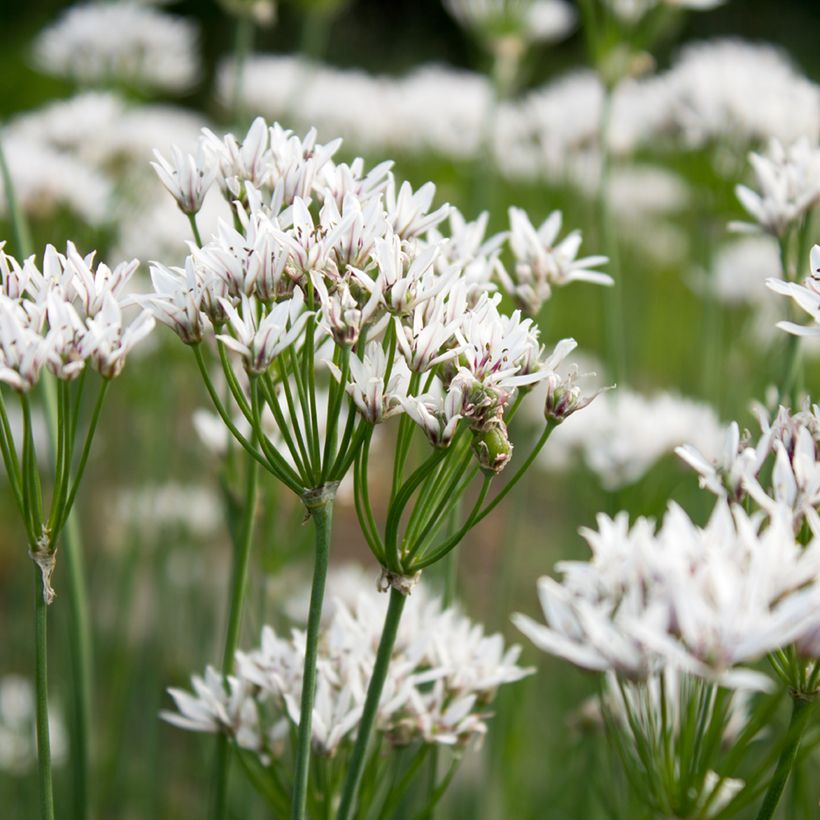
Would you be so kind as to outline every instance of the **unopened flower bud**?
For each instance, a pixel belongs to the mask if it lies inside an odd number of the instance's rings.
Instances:
[[[564,379],[555,374],[547,380],[547,392],[544,413],[546,419],[561,423],[573,413],[586,407],[602,390],[597,391],[591,395],[583,396],[580,385],[576,383],[578,376],[578,367],[573,365]]]
[[[473,431],[473,449],[481,469],[485,476],[491,477],[499,474],[509,462],[512,456],[513,446],[509,439],[506,426],[503,421],[499,420],[485,429]]]

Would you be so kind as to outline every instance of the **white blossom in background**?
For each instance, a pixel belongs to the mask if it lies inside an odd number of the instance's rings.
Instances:
[[[195,25],[186,19],[165,13],[135,0],[118,0],[110,3],[86,3],[72,6],[38,36],[34,48],[35,59],[39,67],[50,73],[67,77],[86,85],[106,85],[112,82],[178,92],[186,90],[196,82],[199,74],[198,37]]]
[[[753,219],[754,223],[732,223],[736,230],[747,231],[762,230],[779,237],[811,211],[820,197],[820,146],[804,138],[786,147],[776,140],[771,140],[766,154],[751,153],[749,159],[754,171],[759,192],[742,185],[737,186],[736,193],[742,205]]]
[[[820,245],[814,245],[811,251],[810,258],[810,274],[804,281],[804,285],[773,278],[766,281],[768,287],[777,293],[788,296],[804,311],[813,319],[815,325],[804,325],[788,321],[777,322],[778,327],[792,334],[800,336],[820,336],[820,330],[817,326],[820,322]]]
[[[35,696],[33,684],[29,679],[13,674],[8,674],[0,679],[0,771],[9,776],[24,777],[35,769],[37,761],[35,719]],[[67,755],[67,737],[61,711],[57,705],[49,702],[49,729],[52,764],[59,766],[64,763]]]
[[[637,481],[661,458],[672,453],[675,447],[688,443],[697,443],[698,449],[712,457],[720,452],[724,437],[723,428],[713,408],[706,404],[671,393],[646,396],[625,388],[617,388],[599,397],[581,415],[568,419],[552,433],[549,444],[539,458],[539,463],[547,470],[568,468],[576,453],[580,453],[586,466],[595,473],[607,489],[615,489]]]
[[[820,87],[802,75],[783,51],[771,45],[745,42],[737,39],[718,39],[685,46],[671,69],[663,76],[675,130],[686,143],[696,147],[722,141],[731,146],[743,146],[752,143],[764,143],[774,138],[787,145],[803,138],[816,142],[820,134]]]
[[[519,647],[506,647],[501,635],[490,635],[455,608],[445,608],[421,586],[407,600],[377,718],[377,728],[387,740],[401,745],[417,742],[464,747],[478,743],[486,731],[492,701],[498,688],[521,679],[534,671],[518,665]],[[277,635],[271,627],[264,627],[259,647],[249,652],[238,652],[235,677],[229,679],[231,694],[226,694],[218,675],[210,669],[204,678],[193,677],[194,693],[170,689],[177,711],[163,713],[163,717],[181,728],[205,732],[225,731],[242,747],[255,750],[265,759],[283,754],[288,724],[298,724],[305,636],[301,629],[293,629],[289,637]],[[317,695],[312,728],[314,749],[331,757],[355,737],[378,644],[387,599],[376,590],[375,579],[367,579],[362,572],[347,571],[341,574],[331,572],[318,665]],[[298,615],[305,607],[291,603],[288,608]]]
[[[538,647],[586,669],[614,672],[627,680],[643,680],[669,667],[730,687],[770,689],[771,678],[746,666],[770,652],[786,646],[815,629],[820,540],[804,546],[794,539],[791,511],[782,506],[772,510],[768,520],[720,502],[705,527],[696,527],[679,507],[671,505],[658,531],[652,521],[639,518],[631,528],[625,512],[612,519],[600,514],[597,530],[582,530],[593,552],[591,560],[559,562],[560,582],[548,577],[540,578],[538,588],[546,626],[520,614],[513,617],[516,624]]]
[[[113,195],[113,184],[106,176],[79,158],[59,151],[43,143],[16,136],[12,133],[3,143],[3,151],[9,170],[17,201],[22,209],[32,217],[43,219],[53,218],[64,209],[93,226],[101,226],[109,221]],[[0,215],[7,216],[7,198],[3,181],[0,179]]]
[[[549,300],[554,286],[562,286],[577,280],[602,285],[613,285],[612,277],[594,269],[608,261],[607,257],[598,255],[577,259],[582,239],[580,231],[574,230],[558,242],[562,224],[562,214],[558,211],[553,211],[537,230],[532,224],[524,211],[513,206],[509,211],[510,227],[510,246],[515,262],[510,273],[500,264],[498,272],[503,286],[528,313],[536,315],[545,301]]]
[[[816,406],[793,412],[781,406],[771,421],[763,408],[756,408],[761,431],[756,441],[747,431],[741,436],[737,423],[733,422],[728,429],[722,455],[717,459],[709,459],[703,456],[696,447],[685,445],[676,450],[677,454],[698,473],[700,485],[719,497],[741,502],[748,496],[764,511],[771,515],[790,509],[795,532],[799,533],[805,521],[813,528],[820,503],[820,410]],[[771,472],[763,468],[771,466]]]
[[[698,11],[708,11],[723,5],[726,0],[604,0],[615,16],[628,23],[637,23],[649,12],[660,6],[667,6],[673,8],[679,8]]]
[[[572,6],[562,0],[444,0],[444,7],[458,24],[484,38],[491,40],[507,38],[519,38],[526,43],[549,43],[561,40],[568,36],[576,25],[576,14]]]

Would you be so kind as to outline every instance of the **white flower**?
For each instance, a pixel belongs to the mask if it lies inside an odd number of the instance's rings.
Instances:
[[[398,234],[390,234],[375,241],[374,258],[379,270],[375,287],[381,292],[383,301],[389,311],[398,314],[406,313],[443,291],[452,280],[453,276],[440,276],[435,273],[433,265],[439,249],[435,246],[424,248],[417,254],[407,251]]]
[[[397,194],[395,180],[391,173],[386,190],[386,203],[387,217],[395,233],[402,239],[411,239],[422,235],[445,219],[450,211],[450,206],[446,203],[431,213],[429,212],[436,190],[435,185],[430,181],[414,192],[408,182],[403,182]]]
[[[493,40],[508,37],[522,37],[525,41],[540,42],[553,42],[563,39],[573,30],[576,18],[573,8],[561,0],[445,0],[444,5],[452,17],[463,27],[475,30],[480,36]]]
[[[174,198],[183,212],[187,214],[196,214],[201,208],[206,193],[215,179],[216,171],[206,162],[201,145],[196,155],[185,154],[175,145],[171,147],[172,161],[167,161],[158,150],[154,150],[156,161],[151,163],[163,185]]]
[[[150,270],[154,293],[140,296],[137,300],[158,320],[172,329],[187,344],[195,344],[201,341],[204,321],[202,307],[204,288],[196,272],[193,257],[186,258],[185,268],[167,267],[159,263],[152,263]]]
[[[124,322],[121,308],[114,296],[109,293],[104,297],[102,309],[92,318],[87,320],[87,330],[81,346],[82,352],[88,357],[101,376],[109,380],[120,375],[125,364],[127,354],[153,331],[155,323],[154,318],[148,310],[143,310],[129,325]]]
[[[42,317],[42,311],[35,311],[34,318],[19,304],[5,296],[0,296],[0,381],[21,392],[28,392],[36,385],[43,367],[54,354],[50,341],[42,335],[42,318],[37,319],[36,312]]]
[[[169,15],[134,0],[119,0],[111,3],[88,3],[74,6],[65,11],[57,21],[41,33],[35,45],[35,57],[40,66],[51,73],[74,78],[82,83],[104,85],[113,81],[180,92],[191,86],[197,77],[199,67],[196,53],[197,37],[195,26],[187,19]]]
[[[766,284],[772,290],[783,295],[790,296],[798,306],[810,315],[816,324],[820,324],[820,245],[814,245],[811,252],[811,271],[803,286],[796,283],[773,278],[767,280]],[[792,334],[800,336],[820,336],[820,327],[803,325],[787,321],[778,322],[778,327]]]
[[[257,116],[241,144],[232,133],[221,139],[208,129],[203,129],[202,147],[205,153],[211,157],[218,169],[217,178],[221,187],[235,197],[239,197],[244,183],[249,182],[256,188],[261,188],[266,184],[270,169],[266,156],[268,149],[268,128],[263,118]]]
[[[599,515],[597,531],[583,531],[594,553],[590,562],[563,562],[558,565],[564,576],[561,583],[545,577],[538,584],[547,627],[521,615],[515,616],[516,624],[541,648],[591,670],[611,670],[627,678],[642,679],[668,666],[731,687],[764,689],[772,686],[769,678],[742,665],[793,642],[811,626],[816,612],[812,609],[820,565],[820,541],[804,547],[794,539],[791,511],[782,507],[773,511],[764,529],[762,516],[748,516],[739,506],[732,507],[720,502],[705,528],[697,528],[680,508],[672,505],[657,533],[652,522],[640,518],[630,530],[625,512],[613,520]]]
[[[737,185],[736,193],[746,211],[754,218],[758,226],[734,222],[734,227],[739,230],[761,229],[774,235],[780,237],[806,213],[811,210],[820,197],[820,148],[804,138],[785,148],[778,140],[771,140],[767,154],[751,153],[749,157],[760,189],[759,193],[743,185]]]
[[[281,353],[298,340],[311,313],[304,310],[304,297],[300,289],[296,289],[291,299],[274,304],[267,313],[257,318],[260,305],[246,296],[241,297],[242,314],[226,299],[220,300],[227,317],[228,325],[235,335],[218,334],[216,338],[220,340],[228,347],[241,355],[249,372],[255,374],[264,373]]]
[[[490,635],[455,608],[445,609],[420,586],[407,601],[390,662],[387,679],[376,716],[376,728],[387,741],[401,745],[416,742],[466,746],[479,740],[486,731],[487,708],[499,687],[521,679],[534,671],[517,665],[520,647],[506,647],[500,635]],[[195,695],[170,689],[180,713],[162,713],[166,720],[192,731],[224,731],[242,745],[255,750],[264,759],[286,755],[290,735],[288,728],[299,723],[306,634],[299,628],[284,638],[267,625],[262,631],[260,645],[252,651],[236,653],[236,678],[229,678],[231,693],[227,695],[220,677],[210,669],[205,679],[193,677]],[[347,573],[345,595],[333,597],[325,611],[317,667],[316,699],[312,721],[312,741],[315,752],[330,757],[351,744],[357,731],[380,637],[386,602],[371,579]],[[245,743],[240,742],[239,729],[244,729]],[[329,590],[337,588],[331,573]]]
[[[406,394],[409,377],[407,366],[401,358],[393,362],[392,371],[388,377],[387,369],[388,363],[387,354],[379,342],[369,342],[362,358],[351,356],[349,361],[350,373],[350,380],[346,388],[362,415],[372,424],[376,424],[402,411],[402,399]]]
[[[417,396],[409,396],[402,398],[402,406],[410,418],[420,426],[432,444],[438,447],[448,446],[456,432],[458,424],[463,415],[464,405],[464,390],[457,380],[453,380],[446,391],[438,380],[433,384],[439,389]]]
[[[514,273],[511,277],[501,265],[498,269],[502,283],[509,293],[531,314],[536,314],[544,302],[550,298],[553,286],[562,286],[574,281],[584,281],[604,285],[613,285],[612,277],[593,269],[609,260],[602,255],[576,259],[581,243],[581,231],[573,231],[556,244],[561,229],[562,219],[560,211],[554,211],[536,231],[523,209],[509,208],[509,215],[511,228],[510,245],[515,260]]]
[[[228,692],[222,677],[214,668],[209,666],[204,677],[192,676],[191,680],[195,696],[181,689],[168,689],[179,712],[162,711],[161,717],[171,724],[190,731],[212,733],[227,732],[241,748],[257,751],[262,747],[257,706],[251,695],[251,687],[246,681],[233,677],[227,678]]]

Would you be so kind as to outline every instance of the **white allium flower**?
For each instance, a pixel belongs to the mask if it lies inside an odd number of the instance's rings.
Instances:
[[[312,312],[304,310],[304,296],[298,288],[290,299],[277,303],[261,320],[257,318],[258,304],[244,295],[241,302],[241,313],[225,298],[220,301],[227,317],[228,327],[234,334],[218,334],[216,338],[241,356],[249,372],[255,374],[264,373],[276,358],[299,338]]]
[[[388,375],[387,369],[388,363],[387,356],[381,344],[377,342],[369,342],[361,359],[356,356],[350,356],[350,380],[346,387],[347,392],[351,395],[358,409],[371,424],[376,424],[403,410],[402,400],[405,396],[409,379],[409,372],[402,358],[393,362],[392,372]]]
[[[615,16],[628,23],[636,23],[649,12],[660,5],[699,11],[707,11],[722,5],[727,0],[605,0]]]
[[[449,204],[444,204],[431,213],[429,212],[436,190],[434,183],[428,182],[414,192],[408,182],[403,182],[397,192],[394,178],[391,174],[385,190],[387,218],[397,236],[404,240],[411,239],[420,236],[436,226],[448,216],[451,210]]]
[[[109,3],[86,3],[74,6],[65,11],[58,20],[42,32],[35,43],[35,57],[39,66],[50,73],[68,77],[85,84],[105,85],[113,81],[133,85],[172,91],[183,91],[190,87],[198,78],[197,33],[194,24],[185,19],[170,15],[133,0],[119,0]]]
[[[776,140],[771,140],[767,154],[751,153],[749,157],[760,189],[759,193],[743,185],[737,186],[736,193],[742,204],[758,225],[734,223],[737,230],[753,230],[760,229],[780,237],[814,207],[820,196],[820,147],[803,138],[786,147]]]
[[[766,289],[765,282],[779,271],[781,265],[777,243],[770,235],[752,235],[736,239],[720,246],[714,256],[711,275],[698,277],[697,285],[710,288],[715,297],[724,304],[731,306],[745,304],[756,306],[764,305],[771,301],[771,296]]]
[[[762,516],[749,516],[739,506],[732,507],[720,502],[705,528],[697,528],[680,508],[672,505],[657,533],[652,522],[641,518],[630,529],[626,512],[614,519],[598,516],[598,531],[582,531],[594,552],[590,562],[563,562],[557,566],[564,576],[560,583],[546,577],[539,580],[539,594],[548,626],[543,626],[520,614],[514,621],[539,647],[583,667],[599,671],[611,670],[626,678],[640,680],[668,666],[731,687],[765,689],[771,686],[769,677],[742,666],[794,641],[811,627],[816,614],[812,609],[820,565],[820,541],[804,547],[794,539],[791,512],[784,508],[774,511],[764,528]]]
[[[417,396],[409,396],[402,398],[402,404],[406,413],[425,433],[433,446],[442,447],[448,446],[456,432],[458,423],[463,416],[464,404],[464,389],[455,378],[446,391],[439,381],[435,381],[430,392]]]
[[[111,182],[88,163],[69,154],[58,151],[43,142],[19,136],[10,136],[2,145],[19,206],[27,213],[36,217],[50,217],[61,208],[66,208],[92,225],[97,226],[105,224],[109,220],[113,193]],[[5,214],[8,200],[2,180],[0,180],[0,214]]]
[[[685,46],[677,62],[665,76],[675,127],[690,145],[701,146],[713,141],[724,141],[732,146],[777,139],[786,145],[804,137],[815,142],[820,136],[820,89],[798,72],[784,53],[770,45],[749,43],[732,39],[719,39]]]
[[[580,414],[569,418],[554,431],[540,458],[540,463],[547,469],[568,467],[576,452],[580,452],[586,465],[598,476],[606,488],[613,489],[638,481],[661,457],[672,453],[675,447],[688,443],[694,445],[710,460],[720,452],[725,432],[713,408],[705,404],[670,393],[645,396],[625,388],[618,388],[600,397]]]
[[[227,693],[222,675],[209,665],[203,677],[194,675],[191,680],[195,696],[183,690],[173,688],[168,690],[178,711],[162,711],[161,717],[173,725],[190,731],[211,733],[226,732],[240,748],[259,752],[262,746],[257,705],[252,696],[252,686],[241,678],[229,677]]]
[[[811,270],[803,286],[793,282],[786,282],[774,278],[767,280],[767,287],[776,292],[791,297],[796,304],[812,317],[816,325],[804,325],[787,321],[778,322],[778,327],[792,334],[800,336],[820,336],[820,327],[815,326],[820,323],[820,245],[814,245],[810,254]]]
[[[506,37],[520,38],[527,42],[554,42],[564,38],[573,30],[576,20],[576,15],[572,7],[561,0],[444,0],[444,6],[453,18],[464,28],[476,31],[478,35],[492,41]]]
[[[157,161],[151,163],[163,185],[176,200],[181,210],[187,214],[196,214],[201,208],[206,192],[216,177],[216,171],[206,163],[201,145],[196,155],[185,154],[175,145],[171,147],[172,161],[166,160],[158,150],[153,151]]]
[[[446,609],[422,587],[417,588],[406,603],[376,719],[377,728],[387,740],[402,745],[415,742],[465,746],[478,742],[486,731],[489,706],[499,686],[522,679],[534,671],[517,665],[520,647],[506,647],[500,635],[490,635],[455,608]],[[237,652],[236,678],[229,678],[231,696],[226,694],[219,677],[209,669],[205,680],[194,676],[194,695],[170,689],[180,713],[163,713],[164,717],[179,726],[196,731],[225,731],[245,748],[253,748],[265,759],[283,754],[288,723],[298,725],[305,646],[305,632],[295,628],[289,637],[278,636],[271,627],[264,627],[259,647],[249,652]],[[314,750],[331,758],[341,748],[354,742],[381,633],[387,598],[377,592],[375,583],[360,573],[347,573],[342,597],[331,597],[325,609],[317,670],[317,692],[312,725]],[[238,727],[252,743],[239,741]],[[329,588],[332,594],[335,583],[331,572]],[[262,738],[261,748],[251,744]]]
[[[604,285],[613,285],[612,277],[593,269],[609,260],[603,256],[594,256],[576,259],[582,241],[580,231],[573,231],[558,243],[562,220],[561,212],[555,210],[540,227],[536,230],[523,210],[514,207],[509,209],[509,215],[511,228],[510,245],[515,261],[512,276],[500,265],[499,275],[506,290],[531,314],[536,314],[544,302],[550,298],[553,286],[562,286],[574,281],[584,281]]]

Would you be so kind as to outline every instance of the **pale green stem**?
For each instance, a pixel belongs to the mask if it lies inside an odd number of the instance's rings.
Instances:
[[[331,497],[308,509],[315,527],[315,555],[306,639],[306,645],[295,768],[291,813],[292,820],[303,820],[306,816],[306,804],[311,752],[313,707],[315,698],[317,655],[325,586],[328,566],[331,535],[333,501]]]
[[[802,737],[811,716],[813,702],[797,695],[793,697],[793,707],[785,746],[780,757],[775,771],[757,816],[757,820],[769,820],[773,817],[796,760]]]
[[[35,566],[35,628],[36,676],[36,728],[40,814],[41,820],[54,820],[54,813],[48,707],[47,658],[47,605],[45,593],[45,582],[39,567]]]
[[[376,658],[354,747],[348,766],[343,792],[336,820],[350,820],[354,817],[357,795],[367,756],[367,750],[374,725],[392,654],[406,598],[404,594],[395,588],[391,588],[389,601]]]
[[[247,468],[244,503],[239,530],[233,534],[234,547],[232,566],[228,618],[222,664],[222,673],[225,678],[232,673],[235,653],[237,648],[243,607],[247,589],[249,559],[253,541],[258,475],[258,466],[257,461],[246,454]],[[217,740],[215,783],[216,783],[214,817],[220,820],[227,817],[227,794],[231,752],[226,735],[221,734]]]

